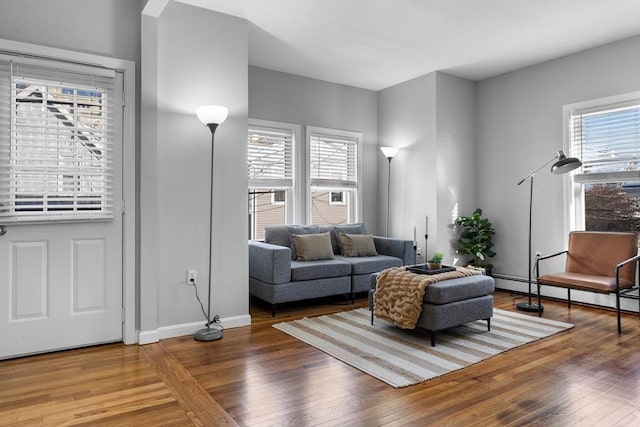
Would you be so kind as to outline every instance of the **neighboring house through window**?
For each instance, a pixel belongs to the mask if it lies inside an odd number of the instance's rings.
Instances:
[[[565,106],[565,124],[571,155],[579,158],[584,165],[571,176],[570,219],[570,229],[597,231],[640,231],[640,92],[627,95]]]

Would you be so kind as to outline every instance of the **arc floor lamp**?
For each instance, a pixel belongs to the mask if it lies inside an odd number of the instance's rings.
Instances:
[[[194,339],[200,341],[210,341],[222,338],[222,330],[219,328],[210,328],[213,322],[210,315],[211,307],[212,270],[213,258],[213,236],[214,238],[213,223],[214,193],[214,158],[215,150],[214,137],[217,127],[226,120],[228,113],[228,108],[223,106],[211,105],[197,107],[196,112],[198,119],[210,129],[211,133],[211,153],[210,176],[210,199],[209,222],[210,231],[209,248],[209,267],[207,307],[207,321],[206,328],[197,331],[194,335]]]
[[[552,165],[550,170],[552,174],[564,174],[580,167],[582,164],[580,160],[573,157],[567,158],[563,151],[559,150],[555,156],[538,168],[531,172],[516,184],[519,186],[529,179],[530,183],[529,214],[528,252],[528,302],[525,302],[516,304],[517,308],[524,311],[539,312],[538,304],[532,303],[531,287],[532,281],[532,211],[533,191],[534,177],[536,173],[556,159],[558,160]],[[543,309],[540,306],[540,312]]]
[[[385,233],[386,237],[389,237],[389,230],[390,208],[390,197],[391,161],[395,156],[399,150],[399,147],[379,147],[385,157],[388,159],[387,197],[387,204],[386,227],[386,231]]]

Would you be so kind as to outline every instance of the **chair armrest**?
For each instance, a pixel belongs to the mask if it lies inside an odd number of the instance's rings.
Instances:
[[[616,268],[617,270],[623,267],[627,264],[640,260],[640,254],[633,257],[621,262],[622,263],[617,264]]]
[[[616,276],[615,274],[616,280],[616,288],[619,290],[620,285],[619,280],[620,275],[619,277],[620,269],[622,268],[626,265],[633,262],[638,262],[640,259],[640,254],[619,263],[619,264],[616,265]],[[637,278],[637,274],[636,272],[636,276]]]
[[[539,277],[539,262],[543,260],[549,259],[561,255],[568,253],[568,250],[565,250],[558,252],[548,255],[543,256],[537,255],[536,257],[534,269],[536,278],[536,281]]]
[[[543,260],[551,258],[564,254],[568,253],[568,250],[564,250],[553,254],[543,256],[539,256],[538,258],[539,260]]]
[[[291,250],[287,247],[256,241],[249,241],[249,276],[266,283],[275,284],[281,284],[290,282],[291,274]]]
[[[385,237],[375,236],[373,237],[376,250],[379,254],[396,257],[402,259],[404,265],[411,265],[415,263],[415,251],[413,245],[413,241]]]

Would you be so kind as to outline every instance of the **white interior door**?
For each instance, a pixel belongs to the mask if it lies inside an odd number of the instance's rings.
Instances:
[[[5,224],[6,233],[0,237],[0,359],[100,343],[121,341],[123,336],[123,282],[122,174],[122,74],[115,72],[115,85],[112,98],[113,133],[112,154],[113,169],[112,190],[113,218],[92,221],[54,220],[32,223],[20,222]]]

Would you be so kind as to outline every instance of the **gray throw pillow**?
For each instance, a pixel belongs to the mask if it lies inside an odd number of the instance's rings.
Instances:
[[[342,245],[343,255],[347,257],[376,256],[377,253],[372,235],[362,234],[349,234],[341,233],[339,234]]]
[[[331,244],[330,234],[328,233],[309,234],[301,235],[293,234],[291,235],[292,241],[295,245],[296,249],[296,261],[304,261],[323,260],[334,259],[333,250]]]

